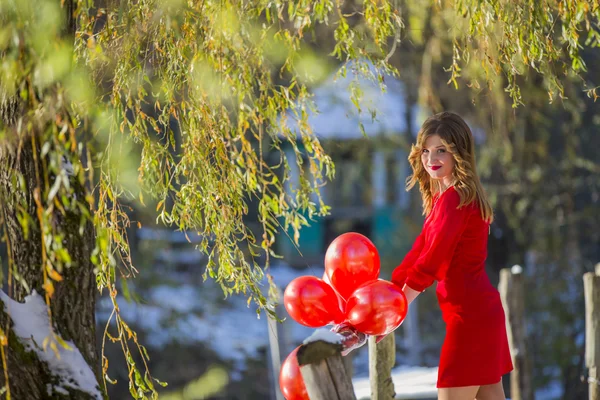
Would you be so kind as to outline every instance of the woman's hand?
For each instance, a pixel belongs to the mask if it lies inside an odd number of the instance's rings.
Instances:
[[[358,330],[349,324],[344,322],[335,326],[330,330],[343,336],[342,343],[343,349],[341,353],[342,356],[346,356],[348,354],[352,351],[362,346],[367,343],[368,335],[358,331]]]
[[[414,300],[421,292],[414,290],[407,285],[405,283],[402,289],[407,299],[408,304],[410,305]]]
[[[410,305],[414,300],[421,292],[415,290],[404,284],[402,288],[403,291],[406,297],[408,305]],[[377,336],[376,343],[378,343],[384,339],[387,335],[388,334],[384,335],[381,335]]]

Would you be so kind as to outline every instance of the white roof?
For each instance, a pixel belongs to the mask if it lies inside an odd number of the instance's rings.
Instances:
[[[363,137],[358,122],[362,122],[366,133],[369,137],[382,135],[389,136],[404,133],[407,129],[405,118],[406,110],[405,92],[403,83],[388,74],[383,75],[386,91],[382,91],[378,82],[364,77],[362,73],[356,71],[356,64],[346,64],[347,73],[345,77],[340,76],[335,80],[335,72],[324,84],[313,91],[313,100],[319,113],[309,112],[308,122],[316,136],[322,139],[358,139]],[[352,85],[356,85],[363,93],[360,103],[361,109],[360,115],[351,100]],[[419,108],[414,105],[413,114],[413,135],[415,135],[423,119],[419,114]],[[288,123],[292,131],[297,130],[296,120],[289,118]],[[366,67],[376,76],[376,68],[369,62]],[[376,111],[376,120],[372,121],[371,109]]]

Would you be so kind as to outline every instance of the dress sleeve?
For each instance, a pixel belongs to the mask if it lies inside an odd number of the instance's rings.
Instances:
[[[391,281],[395,284],[401,288],[404,286],[407,276],[408,269],[414,264],[419,257],[424,246],[425,241],[424,238],[424,230],[416,238],[410,251],[406,255],[400,265],[397,266],[392,273]]]
[[[454,255],[457,244],[468,222],[469,212],[470,207],[466,206],[457,209],[460,202],[459,194],[455,190],[451,190],[439,199],[433,220],[429,224],[424,240],[425,244],[419,256],[412,266],[407,271],[406,285],[415,290],[421,292],[431,285],[434,280],[443,280]]]

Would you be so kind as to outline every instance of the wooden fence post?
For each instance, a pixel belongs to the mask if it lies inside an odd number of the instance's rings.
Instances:
[[[584,283],[585,306],[586,314],[586,334],[585,357],[589,375],[588,379],[589,389],[589,400],[600,400],[600,379],[599,375],[600,361],[600,263],[596,265],[595,272],[591,272],[585,273],[583,277]]]
[[[524,309],[524,280],[521,267],[516,265],[511,268],[501,269],[500,275],[499,289],[505,313],[508,337],[511,355],[514,368],[510,377],[510,396],[512,400],[533,400],[533,395],[530,362],[526,347],[526,339]]]
[[[271,372],[270,376],[271,386],[271,400],[285,400],[279,388],[279,375],[281,368],[281,350],[279,330],[282,324],[278,323],[276,319],[267,315],[267,325],[269,341],[269,348]],[[275,307],[276,315],[280,316],[283,315],[283,308],[280,303]],[[278,289],[278,298],[282,299],[283,297],[280,291]]]
[[[416,298],[410,305],[410,311],[407,315],[402,325],[404,334],[404,345],[407,350],[406,360],[409,365],[421,365],[421,350],[422,352],[421,338],[419,326],[419,298]]]
[[[346,371],[347,375],[351,377],[353,376],[354,372],[353,360],[356,353],[354,351],[342,357],[342,360],[344,364]]]
[[[298,362],[300,366],[300,371],[304,381],[310,400],[356,400],[351,378],[347,373],[341,355],[342,345],[325,342],[326,341],[318,341],[312,342],[300,346],[297,355]]]
[[[395,337],[393,332],[384,338],[378,345],[376,342],[376,336],[369,336],[369,374],[371,390],[371,400],[391,400],[395,398],[395,393],[394,384],[392,379],[391,372],[395,362]]]

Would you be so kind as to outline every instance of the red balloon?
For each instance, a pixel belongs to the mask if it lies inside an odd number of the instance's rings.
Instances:
[[[327,250],[325,257],[325,272],[329,278],[332,285],[336,290],[344,299],[348,299],[355,289],[363,284],[377,279],[380,271],[380,259],[376,248],[372,242],[366,237],[358,233],[351,232],[343,234],[336,238],[330,245]]]
[[[346,315],[347,321],[359,331],[371,335],[385,335],[395,330],[402,322],[406,316],[408,309],[408,305],[407,300],[402,290],[396,285],[388,281],[382,280],[378,280],[366,284],[357,289],[348,300],[346,310]]]
[[[340,309],[342,312],[342,314],[345,314],[346,302],[346,300],[340,296],[338,292],[332,287],[335,293],[338,300],[338,304]],[[324,273],[322,279],[324,282],[331,286],[331,283],[326,273]]]
[[[294,320],[303,325],[310,327],[321,327],[333,322],[337,324],[343,321],[344,316],[339,307],[337,297],[332,287],[319,278],[312,276],[303,276],[295,279],[287,285],[284,295],[284,304],[287,311]]]
[[[286,400],[309,400],[309,396],[308,396],[304,381],[302,377],[297,359],[297,352],[300,346],[299,346],[291,352],[282,364],[279,376],[279,381],[280,389]]]

